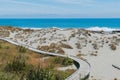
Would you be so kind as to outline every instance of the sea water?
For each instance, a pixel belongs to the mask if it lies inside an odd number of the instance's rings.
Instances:
[[[0,26],[11,26],[23,28],[51,28],[55,27],[60,28],[80,28],[84,29],[97,30],[102,30],[100,29],[107,30],[114,30],[118,29],[116,30],[120,29],[120,18],[62,18],[64,19],[60,18],[54,19],[50,18],[48,19],[44,19],[38,18],[40,19],[0,19]]]

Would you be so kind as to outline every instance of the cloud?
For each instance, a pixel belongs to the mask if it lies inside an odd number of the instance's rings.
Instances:
[[[114,0],[0,0],[0,17],[3,16],[5,17],[7,15],[12,16],[10,15],[15,16],[20,16],[18,15],[25,16],[30,15],[30,17],[33,16],[44,16],[46,15],[48,17],[59,17],[57,16],[66,17],[64,16],[69,17],[86,17],[93,16],[91,17],[96,16],[94,17],[99,16],[97,17],[104,15],[102,16],[107,16],[105,15],[110,14],[116,16],[116,14],[119,15],[116,13],[120,13],[119,6],[120,8],[120,0],[112,1]]]
[[[94,0],[53,0],[55,1],[67,4],[79,4],[83,5],[90,4],[96,1]]]
[[[25,5],[31,5],[35,6],[36,4],[36,6],[40,4],[37,4],[26,1],[14,0],[0,0],[1,3],[8,3],[12,4]]]
[[[25,0],[27,1],[19,0],[0,0],[0,3],[2,3],[0,6],[0,17],[3,16],[5,17],[7,14],[8,16],[6,17],[10,16],[16,16],[23,15],[21,16],[26,15],[24,16],[29,15],[30,15],[30,17],[34,15],[34,16],[39,15],[41,15],[46,14],[44,15],[50,14],[51,17],[51,14],[55,14],[53,15],[58,14],[64,14],[69,12],[70,14],[71,12],[71,10],[64,8],[62,8],[58,6],[47,4],[43,3],[39,1],[37,2],[38,1],[34,1],[30,0],[32,1],[29,1]]]

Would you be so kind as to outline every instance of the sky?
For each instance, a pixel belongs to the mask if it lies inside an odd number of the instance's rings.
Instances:
[[[0,0],[0,18],[120,18],[120,0]]]

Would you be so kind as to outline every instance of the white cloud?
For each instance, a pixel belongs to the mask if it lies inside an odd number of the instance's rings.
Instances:
[[[29,14],[35,14],[33,15],[38,14],[59,14],[71,13],[71,10],[65,8],[57,7],[53,5],[38,3],[26,2],[28,1],[24,2],[26,1],[14,0],[0,0],[0,3],[2,3],[2,5],[0,5],[0,13],[1,11],[0,16],[3,15],[8,15],[6,14],[13,15],[17,15],[24,14],[22,15],[26,14],[24,15]],[[64,13],[63,12],[64,10]]]
[[[70,18],[72,15],[73,17],[78,16],[84,17],[95,16],[95,17],[98,16],[98,17],[104,15],[109,14],[113,15],[114,13],[114,16],[119,15],[118,13],[120,13],[119,6],[120,8],[120,1],[113,1],[105,0],[107,1],[99,0],[0,0],[0,16],[5,15],[25,15],[29,14],[37,16],[36,15],[36,14],[40,15],[45,14],[50,14],[51,17],[51,14],[57,14],[54,16],[59,16],[57,15],[64,16],[68,16],[69,14]]]
[[[8,3],[12,4],[25,5],[38,5],[33,3],[23,1],[13,0],[0,0],[1,3],[5,2]]]
[[[83,4],[81,5],[90,4],[96,1],[94,0],[55,0],[55,1],[63,3],[72,4]]]

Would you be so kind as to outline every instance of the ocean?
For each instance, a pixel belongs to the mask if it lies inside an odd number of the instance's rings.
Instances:
[[[62,19],[63,18],[59,19],[0,19],[0,26],[11,26],[23,28],[51,28],[55,27],[60,28],[80,28],[84,29],[97,30],[102,30],[100,29],[108,31],[112,30],[116,30],[120,29],[120,18],[92,18],[94,19],[90,18],[74,18],[72,19],[68,18],[64,19],[66,18]]]

